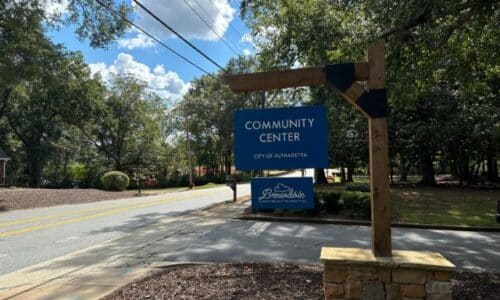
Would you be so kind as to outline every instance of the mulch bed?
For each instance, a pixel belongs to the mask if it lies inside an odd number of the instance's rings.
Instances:
[[[323,265],[311,264],[255,263],[243,263],[239,264],[216,264],[177,266],[151,275],[141,280],[126,286],[106,297],[105,300],[132,299],[324,299],[322,284]],[[453,299],[496,299],[500,293],[500,274],[462,272],[458,272],[452,281]]]
[[[500,299],[500,274],[488,273],[457,272],[452,282],[453,299]]]
[[[66,204],[82,203],[86,203],[107,200],[135,197],[138,192],[134,191],[113,192],[94,189],[38,189],[22,188],[18,189],[2,188],[0,190],[0,211],[4,211],[39,207],[43,207]]]
[[[108,296],[104,299],[193,299],[323,299],[322,283],[323,265],[302,265],[269,263],[257,264],[246,263],[244,264],[215,264],[175,267],[153,275],[135,283],[130,284]]]

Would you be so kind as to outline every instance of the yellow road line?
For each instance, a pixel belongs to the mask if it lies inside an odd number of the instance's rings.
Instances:
[[[159,204],[164,204],[181,200],[188,197],[177,197],[172,199],[164,199],[152,201],[149,202],[126,206],[112,209],[99,213],[82,217],[61,221],[39,225],[33,226],[11,231],[5,232],[0,233],[0,238],[2,238],[17,235],[24,233],[58,226],[68,224],[84,221],[101,217],[139,208],[150,207]],[[181,195],[184,196],[190,196],[188,195]]]
[[[0,224],[0,228],[20,224],[32,222],[36,221],[45,220],[62,216],[67,216],[79,214],[87,212],[102,210],[102,208],[95,208],[91,209],[74,211],[71,211],[63,212],[55,214],[47,215],[39,217],[34,217],[22,219],[1,223]]]
[[[94,208],[90,209],[80,210],[74,211],[70,211],[53,214],[44,216],[37,217],[33,217],[6,222],[0,223],[0,228],[5,227],[32,222],[37,221],[45,220],[59,217],[64,216],[69,216],[90,212],[96,211],[103,210],[103,208]],[[127,207],[125,206],[121,206],[117,205],[114,207]],[[138,204],[130,204],[132,205],[127,205],[129,206],[133,206]],[[141,202],[144,203],[150,203],[148,202]],[[155,201],[159,201],[157,200],[152,200]],[[108,209],[109,207],[108,208],[104,208],[104,209]],[[81,204],[85,204],[87,203],[83,203]]]
[[[33,217],[6,222],[0,223],[0,228],[4,227],[8,227],[13,225],[17,225],[27,223],[38,221],[46,220],[63,216],[71,216],[81,214],[88,212],[98,211],[104,209],[102,208],[93,208],[91,209],[82,210],[74,211],[70,211],[53,214],[44,216],[37,217]],[[129,205],[129,206],[133,206],[137,204],[131,204],[133,205]],[[167,194],[174,194],[172,193],[164,193]],[[150,203],[148,202],[142,202],[145,203]],[[155,200],[153,201],[157,201],[159,200]],[[118,204],[117,207],[119,206]],[[127,206],[122,206],[125,207]]]

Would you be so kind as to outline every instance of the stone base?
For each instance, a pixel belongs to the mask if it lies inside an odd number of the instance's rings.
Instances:
[[[355,248],[335,248],[323,247],[321,253],[321,259],[325,266],[323,283],[325,299],[357,299],[378,300],[407,299],[452,300],[450,282],[455,266],[439,253],[408,251],[393,251],[393,257],[375,257],[371,250]]]

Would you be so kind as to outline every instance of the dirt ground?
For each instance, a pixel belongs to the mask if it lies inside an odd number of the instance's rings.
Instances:
[[[126,286],[105,298],[107,300],[138,299],[324,299],[322,284],[323,265],[302,264],[264,263],[259,264],[251,263],[243,263],[241,264],[216,264],[181,266],[173,267]],[[452,281],[453,299],[496,299],[500,293],[500,274],[459,272]]]
[[[0,188],[0,212],[18,209],[22,209],[40,207],[44,207],[65,204],[84,203],[125,198],[136,197],[137,191],[129,190],[131,191],[115,192],[105,191],[94,189],[39,189],[17,188],[13,189],[9,188]]]

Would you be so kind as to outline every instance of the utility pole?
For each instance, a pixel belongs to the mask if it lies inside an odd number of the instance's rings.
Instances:
[[[189,174],[189,188],[192,189],[193,189],[194,186],[193,181],[193,177],[192,170],[193,172],[192,163],[192,157],[190,144],[189,133],[189,129],[188,131],[189,123],[187,118],[186,120],[186,143],[188,160]]]

